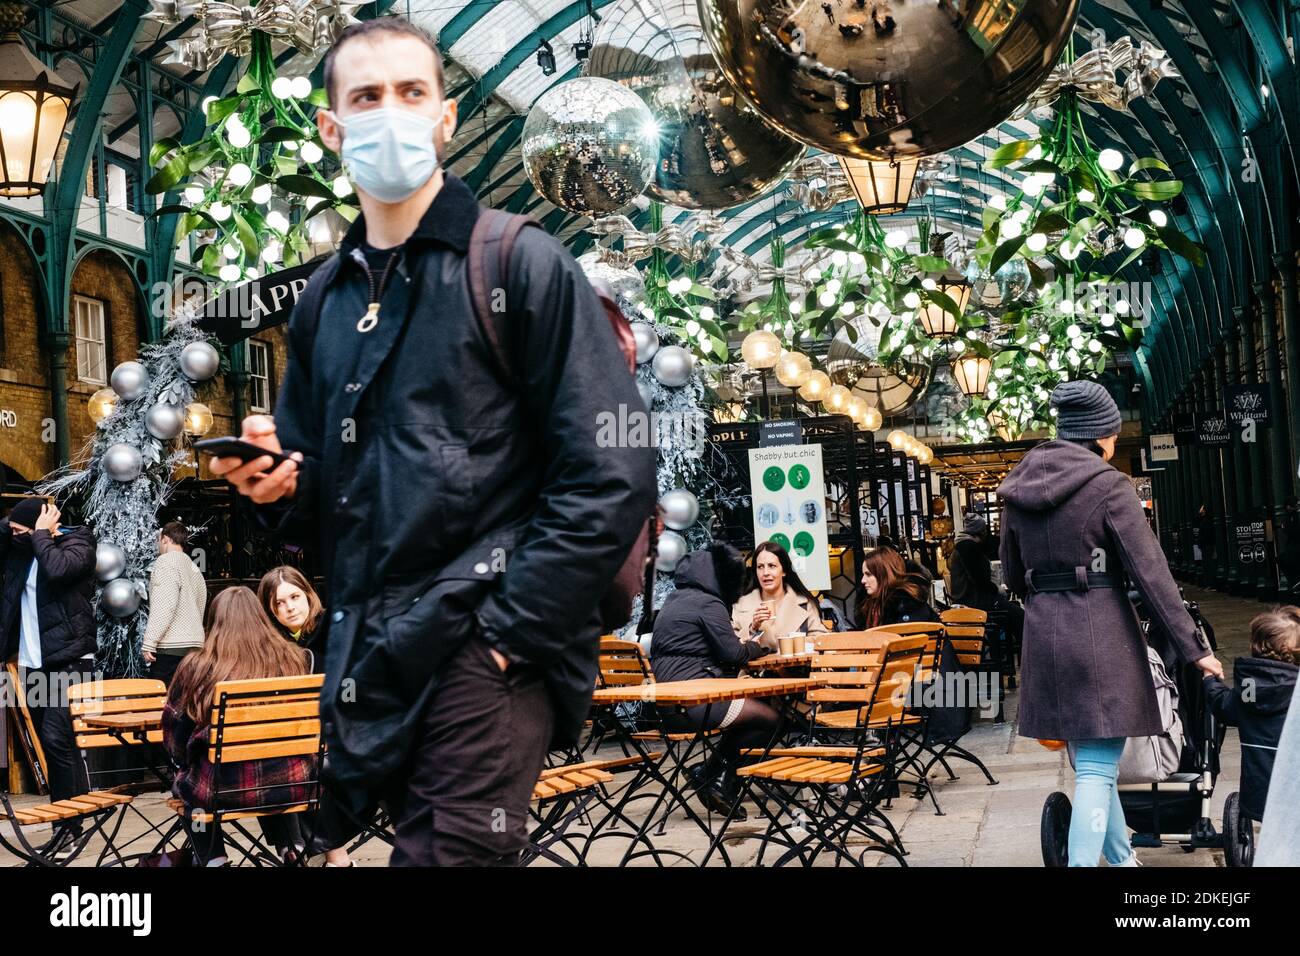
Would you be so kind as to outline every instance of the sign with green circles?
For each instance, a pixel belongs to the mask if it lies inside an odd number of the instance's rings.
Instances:
[[[789,554],[793,566],[808,587],[815,590],[830,589],[830,568],[828,551],[822,446],[797,444],[762,447],[749,450],[749,457],[755,542],[771,541],[779,545]]]

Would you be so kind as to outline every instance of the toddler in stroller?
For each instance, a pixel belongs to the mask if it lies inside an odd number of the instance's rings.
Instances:
[[[1274,761],[1280,736],[1295,689],[1300,661],[1300,608],[1285,606],[1260,614],[1251,621],[1251,658],[1237,658],[1234,664],[1234,687],[1230,688],[1216,678],[1205,677],[1205,690],[1214,713],[1223,724],[1238,727],[1242,749],[1240,812],[1249,821],[1262,821]]]

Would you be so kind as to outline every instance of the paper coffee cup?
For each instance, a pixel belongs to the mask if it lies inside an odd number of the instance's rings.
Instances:
[[[793,655],[799,652],[798,645],[800,639],[796,636],[783,636],[778,639],[779,649],[780,654],[786,656]]]

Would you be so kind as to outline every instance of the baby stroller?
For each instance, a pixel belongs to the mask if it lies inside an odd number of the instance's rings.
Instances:
[[[1226,798],[1221,831],[1215,828],[1209,809],[1220,767],[1219,756],[1226,729],[1215,719],[1204,693],[1201,672],[1192,665],[1179,663],[1168,639],[1151,625],[1134,593],[1129,594],[1139,611],[1153,656],[1152,667],[1162,711],[1169,707],[1174,719],[1166,723],[1172,735],[1182,739],[1173,741],[1177,762],[1158,772],[1156,782],[1125,782],[1121,775],[1119,794],[1134,849],[1179,844],[1187,854],[1201,848],[1222,848],[1229,867],[1249,867],[1255,853],[1252,822],[1241,814],[1236,791]],[[1071,801],[1065,793],[1055,792],[1048,797],[1042,811],[1040,836],[1044,864],[1049,867],[1065,867],[1068,861],[1068,836],[1071,818]],[[1200,630],[1202,646],[1213,648],[1213,634],[1193,603],[1184,602]],[[1151,743],[1158,746],[1161,738],[1154,738]]]

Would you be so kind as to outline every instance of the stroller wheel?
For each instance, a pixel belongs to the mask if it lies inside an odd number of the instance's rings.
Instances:
[[[1254,849],[1254,833],[1251,819],[1241,812],[1239,794],[1235,792],[1228,796],[1225,802],[1223,822],[1223,835],[1226,866],[1231,867],[1251,867],[1253,863]]]
[[[1060,792],[1054,792],[1047,798],[1042,811],[1040,834],[1043,860],[1046,867],[1066,867],[1068,863],[1068,840],[1072,809],[1068,796]]]

